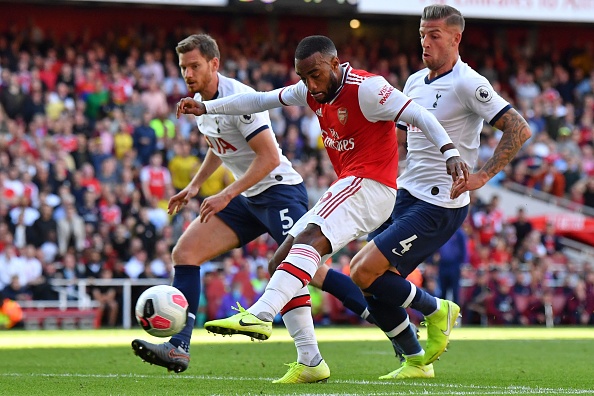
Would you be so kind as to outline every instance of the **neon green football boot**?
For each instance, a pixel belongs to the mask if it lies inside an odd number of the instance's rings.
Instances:
[[[432,364],[423,364],[424,356],[418,356],[406,357],[405,355],[405,362],[401,366],[401,367],[383,376],[378,377],[381,380],[401,379],[422,378],[435,378],[434,370]]]
[[[204,328],[208,331],[213,333],[225,335],[241,334],[260,340],[266,340],[270,337],[272,330],[272,322],[263,321],[247,311],[237,302],[237,308],[233,307],[231,308],[233,309],[239,312],[239,313],[227,318],[209,321],[204,324]]]
[[[446,300],[440,300],[440,309],[436,312],[426,317],[424,322],[427,327],[427,339],[425,351],[425,364],[433,363],[446,350],[449,343],[449,338],[452,330],[457,323],[457,319],[460,315],[460,307],[452,301]]]
[[[296,362],[285,364],[290,367],[286,374],[280,379],[273,381],[273,383],[282,383],[286,384],[303,383],[326,383],[330,375],[330,369],[324,360],[323,360],[316,366],[312,367]]]

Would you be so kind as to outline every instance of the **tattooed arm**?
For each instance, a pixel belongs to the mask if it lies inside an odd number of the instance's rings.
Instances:
[[[492,156],[479,171],[470,175],[469,179],[465,184],[463,181],[454,183],[451,192],[451,199],[456,198],[466,191],[471,191],[482,187],[493,177],[503,169],[515,156],[526,141],[530,138],[531,134],[529,126],[524,118],[514,109],[510,109],[493,125],[504,133],[503,134]]]

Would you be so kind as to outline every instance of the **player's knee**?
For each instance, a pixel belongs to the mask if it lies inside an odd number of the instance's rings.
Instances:
[[[363,290],[370,286],[374,279],[372,273],[366,269],[363,261],[356,258],[358,257],[354,257],[351,261],[350,268],[350,276],[354,283],[358,286]]]
[[[305,244],[311,246],[318,251],[319,254],[323,256],[332,252],[332,247],[330,242],[322,232],[319,226],[314,224],[310,224],[296,237],[295,237],[293,245],[298,244]]]
[[[318,269],[314,275],[310,283],[310,285],[319,289],[322,289],[323,284],[326,277],[329,269],[326,265],[322,264]]]
[[[198,265],[201,263],[196,259],[198,259],[190,250],[186,249],[178,243],[174,247],[171,255],[172,261],[174,265]]]

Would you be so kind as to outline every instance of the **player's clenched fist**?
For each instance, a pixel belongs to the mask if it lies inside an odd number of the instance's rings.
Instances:
[[[206,113],[206,109],[204,104],[189,97],[187,97],[180,100],[177,105],[176,117],[179,118],[181,114],[192,114],[196,116],[200,116]]]

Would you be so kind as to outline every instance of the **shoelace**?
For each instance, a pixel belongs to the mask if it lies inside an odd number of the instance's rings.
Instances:
[[[231,309],[239,312],[240,313],[245,312],[245,309],[241,306],[239,302],[237,302],[237,307],[232,306]]]

